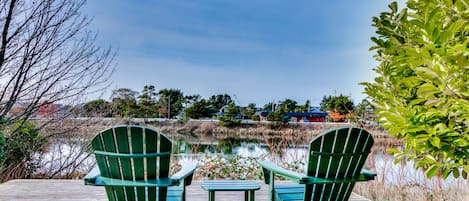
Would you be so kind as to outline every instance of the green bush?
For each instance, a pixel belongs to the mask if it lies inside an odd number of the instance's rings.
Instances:
[[[37,162],[34,157],[35,154],[42,151],[43,146],[46,142],[46,138],[40,134],[35,127],[35,125],[29,122],[25,122],[24,124],[18,123],[13,124],[8,130],[11,134],[5,137],[3,148],[3,156],[0,161],[1,177],[1,181],[19,178],[26,178],[32,175],[37,168]]]
[[[254,121],[260,121],[260,119],[259,115],[255,115],[255,114],[251,116],[251,119]]]
[[[381,13],[379,17],[373,17],[373,26],[377,28],[378,37],[372,37],[372,41],[377,44],[369,49],[377,51],[375,58],[381,63],[374,69],[378,74],[373,83],[365,83],[365,93],[369,95],[377,109],[378,120],[390,134],[404,141],[403,150],[391,150],[395,155],[397,161],[404,159],[417,161],[415,167],[425,169],[427,177],[432,177],[440,173],[445,178],[452,174],[456,177],[462,177],[466,178],[469,171],[469,36],[469,5],[467,0],[446,1],[434,0],[410,0],[405,8],[398,12],[396,1],[390,4],[390,11]]]

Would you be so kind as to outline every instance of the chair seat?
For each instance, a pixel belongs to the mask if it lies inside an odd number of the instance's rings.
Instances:
[[[183,188],[178,186],[174,187],[168,187],[167,196],[167,201],[182,201],[183,195]],[[157,192],[158,194],[158,191]]]
[[[320,193],[316,192],[311,200],[347,200],[349,193],[345,190],[348,188],[348,184],[315,184],[317,190],[321,189]],[[305,185],[299,184],[281,184],[279,185],[275,185],[275,200],[282,201],[304,201]],[[334,191],[331,192],[331,188],[334,188]]]
[[[303,198],[305,189],[305,185],[291,184],[284,184],[280,185],[275,185],[275,196],[276,200],[283,201],[303,201]]]

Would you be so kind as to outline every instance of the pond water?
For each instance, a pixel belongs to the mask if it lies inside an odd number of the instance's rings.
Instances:
[[[286,146],[281,147],[279,152],[275,154],[271,154],[270,147],[266,144],[250,142],[246,142],[230,139],[227,141],[221,141],[217,143],[209,144],[205,143],[201,144],[192,144],[182,141],[178,141],[175,148],[179,154],[176,154],[182,161],[189,160],[195,161],[200,160],[200,154],[189,154],[191,149],[196,149],[199,153],[214,154],[222,154],[228,157],[235,155],[239,155],[243,157],[266,158],[270,158],[275,157],[275,161],[281,161],[288,164],[297,161],[303,162],[295,164],[306,164],[307,152],[308,147],[306,145]],[[377,173],[377,180],[385,185],[412,185],[425,186],[429,188],[435,188],[440,187],[447,188],[452,187],[467,188],[468,181],[461,178],[456,179],[451,174],[445,181],[441,178],[435,177],[431,179],[427,179],[423,170],[414,168],[414,162],[402,162],[395,164],[393,156],[383,153],[378,153],[370,155],[365,165],[366,168]],[[375,150],[385,150],[383,147]],[[305,169],[303,167],[299,169]]]
[[[180,139],[174,141],[173,151],[175,156],[180,162],[189,161],[201,161],[205,155],[221,154],[226,157],[230,157],[235,156],[273,159],[284,163],[303,162],[298,164],[305,164],[307,152],[307,146],[303,145],[268,145],[257,141],[249,140],[244,141],[242,140],[230,139],[220,140],[212,142],[190,142]],[[368,169],[374,171],[378,174],[376,180],[386,185],[414,185],[425,186],[429,188],[434,188],[440,186],[444,188],[453,187],[467,188],[468,181],[461,178],[457,179],[450,176],[446,181],[440,178],[426,179],[422,170],[414,170],[412,162],[394,164],[392,156],[382,153],[377,153],[369,157],[365,166]],[[50,145],[45,154],[36,156],[40,163],[40,168],[37,174],[46,175],[54,174],[56,176],[71,177],[78,172],[82,174],[87,172],[94,164],[94,157],[89,155],[84,147],[79,143],[67,143],[63,142]],[[303,166],[298,169],[304,169]]]

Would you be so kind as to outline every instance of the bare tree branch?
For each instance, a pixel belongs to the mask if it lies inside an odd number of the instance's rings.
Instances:
[[[61,103],[66,105],[74,103],[88,93],[99,91],[105,87],[112,71],[115,52],[110,48],[102,48],[95,45],[96,35],[86,28],[91,21],[79,11],[87,0],[48,0],[38,1],[16,0],[7,0],[0,3],[0,21],[2,33],[0,43],[0,119],[15,121],[24,121],[35,116],[39,108],[47,104]],[[21,104],[23,108],[20,112],[11,113],[16,104]]]

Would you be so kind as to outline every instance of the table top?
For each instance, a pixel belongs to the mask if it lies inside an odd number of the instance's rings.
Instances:
[[[261,186],[260,185],[257,181],[249,180],[204,180],[201,186],[204,190],[213,191],[240,191],[255,190],[259,190]]]

